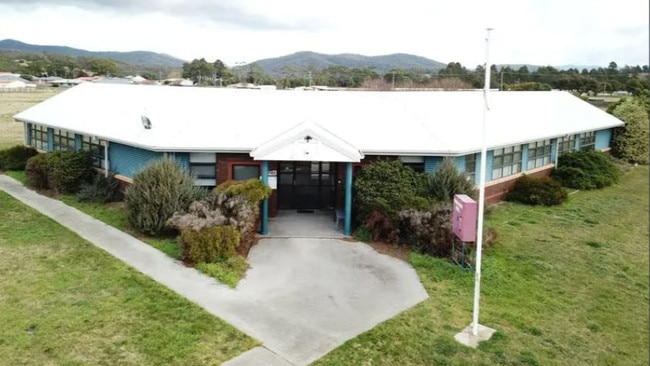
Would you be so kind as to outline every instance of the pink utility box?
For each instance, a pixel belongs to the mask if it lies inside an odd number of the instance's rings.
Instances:
[[[468,196],[463,194],[457,194],[454,196],[452,218],[452,228],[454,233],[460,241],[467,242],[476,242],[477,210],[477,202]]]

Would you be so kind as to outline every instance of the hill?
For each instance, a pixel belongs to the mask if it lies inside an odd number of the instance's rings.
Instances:
[[[147,51],[134,51],[128,52],[106,51],[91,51],[64,46],[36,45],[26,43],[11,39],[0,40],[0,52],[46,53],[80,57],[106,58],[132,65],[155,66],[180,68],[184,61],[169,55]]]
[[[343,66],[351,68],[375,68],[376,72],[384,73],[391,69],[416,69],[430,71],[434,71],[445,67],[446,64],[420,56],[400,53],[380,56],[367,56],[355,54],[339,54],[333,55],[304,51],[280,57],[259,60],[254,62],[269,75],[279,75],[288,69],[292,69],[296,71],[306,70],[310,68],[323,69],[332,66]]]

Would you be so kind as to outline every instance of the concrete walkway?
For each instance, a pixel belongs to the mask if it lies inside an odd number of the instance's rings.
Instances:
[[[42,196],[24,187],[19,182],[0,174],[0,188],[9,194],[73,231],[88,241],[210,312],[263,343],[262,347],[255,348],[225,363],[229,366],[250,365],[266,365],[279,366],[306,365],[316,360],[351,338],[427,298],[414,270],[404,262],[377,253],[364,244],[322,239],[263,239],[249,254],[251,269],[235,291],[169,257],[156,249],[57,200]]]

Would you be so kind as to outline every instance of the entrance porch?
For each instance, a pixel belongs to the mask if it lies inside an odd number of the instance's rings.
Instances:
[[[342,222],[337,222],[335,214],[333,210],[304,210],[279,210],[276,216],[269,218],[268,238],[344,238],[344,226]]]

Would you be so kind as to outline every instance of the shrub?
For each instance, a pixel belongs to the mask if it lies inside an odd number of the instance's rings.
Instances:
[[[265,185],[258,179],[253,178],[242,182],[230,180],[223,183],[216,187],[214,191],[216,193],[223,192],[230,196],[241,195],[247,198],[252,203],[257,203],[267,198],[271,195],[271,188]]]
[[[507,194],[506,200],[533,205],[541,205],[550,206],[560,204],[567,200],[568,196],[565,190],[557,180],[549,177],[533,178],[525,175],[518,178],[512,191]]]
[[[228,225],[222,225],[220,226],[210,226],[195,230],[191,228],[186,228],[181,231],[180,241],[183,261],[190,263],[213,263],[228,257],[236,255],[236,251],[240,243],[240,234],[236,228]]]
[[[134,176],[133,182],[126,190],[124,196],[128,212],[129,223],[137,230],[148,235],[157,235],[164,229],[168,219],[176,212],[186,211],[191,202],[202,198],[204,191],[199,187],[194,186],[194,179],[172,159],[164,158],[150,164]]]
[[[397,223],[397,215],[401,210],[409,208],[423,208],[428,206],[428,200],[417,195],[424,190],[424,175],[417,173],[410,168],[405,166],[398,160],[390,161],[377,161],[363,168],[356,176],[354,182],[354,204],[355,218],[360,225],[365,224],[375,210],[385,215],[393,224]]]
[[[0,151],[0,169],[9,170],[24,170],[26,166],[28,159],[38,154],[38,151],[32,147],[28,147],[23,145],[17,145]]]
[[[47,158],[48,172],[48,178],[49,186],[54,189],[57,193],[72,193],[77,192],[82,184],[90,181],[94,173],[93,164],[93,159],[89,152],[55,151],[46,154]]]
[[[114,173],[110,173],[108,176],[96,173],[93,179],[90,183],[86,183],[82,184],[77,195],[79,201],[86,201],[104,203],[117,201],[121,200],[120,183],[114,176]]]
[[[618,182],[621,174],[620,169],[617,165],[612,162],[611,158],[602,152],[594,151],[581,151],[564,154],[560,156],[558,160],[558,168],[554,169],[552,176],[558,180],[563,186],[576,189],[586,190],[606,187]]]
[[[248,249],[254,240],[257,227],[257,219],[259,215],[259,208],[242,195],[230,196],[223,192],[217,194],[213,193],[208,195],[205,199],[193,202],[190,205],[187,212],[176,212],[167,222],[168,226],[182,231],[188,227],[196,231],[201,230],[207,227],[228,225],[237,229],[240,233],[242,244]]]
[[[27,182],[27,186],[36,189],[49,189],[49,183],[48,178],[49,172],[47,154],[38,154],[28,159],[26,165],[25,169]]]
[[[412,209],[400,211],[399,216],[402,236],[402,240],[407,242],[412,249],[416,251],[438,257],[448,257],[451,253],[453,239],[454,235],[452,229],[452,209],[451,204],[436,204],[431,209],[424,211]]]
[[[612,110],[612,114],[625,122],[625,126],[614,129],[612,141],[612,153],[617,157],[631,163],[648,164],[648,140],[649,136],[648,113],[645,106],[635,98],[626,98]]]
[[[456,248],[461,247],[453,232],[452,223],[452,204],[436,204],[430,209],[425,211],[411,210],[405,210],[399,213],[401,228],[400,232],[404,234],[400,237],[400,241],[408,243],[412,250],[433,256],[449,258],[458,261],[461,259],[457,252],[451,251],[454,247],[454,241],[456,241]],[[484,227],[483,242],[482,247],[488,248],[494,245],[497,239],[497,234],[496,230],[492,228]],[[466,266],[472,263],[472,258],[471,253],[476,243],[467,243],[463,266]]]
[[[435,201],[442,202],[452,202],[455,194],[465,194],[471,197],[475,195],[474,185],[461,173],[457,170],[453,159],[446,157],[440,167],[435,171],[427,176],[427,196]]]
[[[399,238],[399,230],[394,227],[390,219],[384,214],[378,210],[374,210],[365,223],[365,228],[369,230],[373,241],[384,241],[390,243],[397,243]]]

